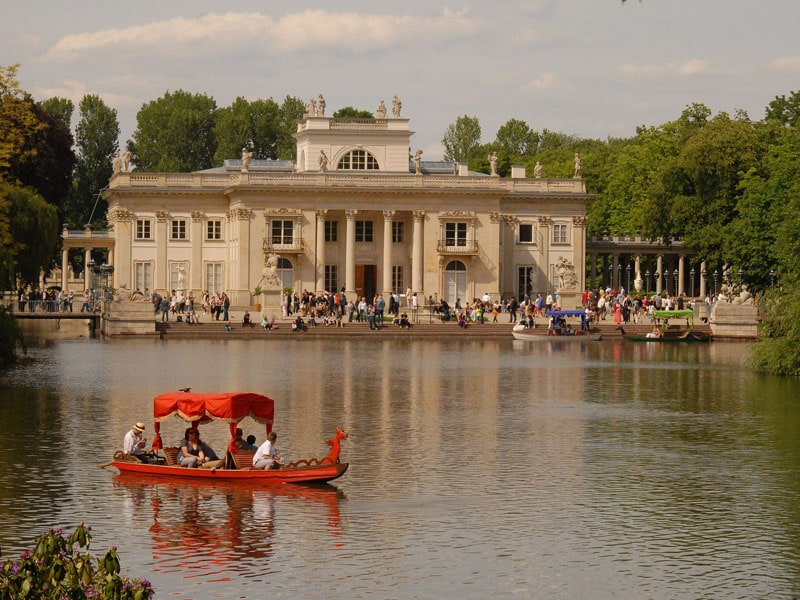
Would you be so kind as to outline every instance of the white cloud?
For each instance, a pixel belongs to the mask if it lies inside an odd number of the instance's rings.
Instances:
[[[794,70],[800,69],[800,56],[789,56],[785,57],[779,57],[773,61],[773,66],[779,69]]]
[[[654,78],[677,75],[682,76],[689,76],[701,73],[708,72],[709,66],[707,61],[699,59],[691,59],[681,64],[672,62],[663,64],[652,64],[648,65],[626,64],[618,66],[614,71],[626,78]]]
[[[134,26],[68,35],[62,38],[45,53],[42,60],[55,62],[76,59],[89,52],[100,52],[117,48],[128,50],[134,46],[138,52],[162,53],[166,51],[219,53],[234,49],[238,51],[247,50],[248,44],[255,52],[268,45],[271,52],[289,53],[310,49],[343,49],[360,54],[383,48],[429,40],[469,36],[480,29],[479,21],[469,17],[466,11],[444,11],[439,17],[428,17],[401,15],[368,15],[349,12],[330,12],[323,10],[307,10],[276,19],[261,13],[212,13],[193,19],[181,17]]]
[[[529,91],[532,90],[542,90],[552,88],[557,82],[555,75],[552,73],[543,73],[529,82],[522,88]]]

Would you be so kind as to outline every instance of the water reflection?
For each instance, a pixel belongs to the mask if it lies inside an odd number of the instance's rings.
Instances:
[[[133,531],[147,524],[154,571],[162,573],[179,572],[190,578],[198,575],[205,579],[232,578],[238,571],[252,575],[253,565],[258,565],[259,572],[268,572],[274,552],[274,538],[281,525],[292,528],[292,535],[300,535],[303,529],[310,531],[325,529],[333,541],[338,541],[344,532],[338,504],[346,496],[332,486],[277,485],[254,488],[248,484],[232,482],[221,485],[211,485],[190,480],[178,482],[155,478],[147,480],[127,474],[113,476],[115,494],[122,495],[122,518]],[[312,526],[303,526],[303,522],[281,514],[281,509],[286,513],[302,512],[315,520]]]
[[[263,596],[266,583],[270,598],[546,597],[551,598],[716,598],[789,597],[800,594],[800,410],[800,382],[756,376],[742,367],[749,347],[741,344],[654,345],[619,342],[562,345],[460,340],[373,340],[184,342],[132,341],[61,342],[31,351],[38,362],[3,376],[0,389],[0,521],[0,545],[7,556],[49,526],[70,526],[82,519],[96,527],[96,549],[119,543],[125,570],[152,578],[160,596],[237,598]],[[275,397],[279,451],[289,459],[326,454],[325,442],[340,425],[351,433],[342,450],[351,470],[330,489],[299,494],[292,486],[260,490],[208,487],[199,482],[126,481],[94,467],[108,460],[133,422],[151,420],[153,396],[185,385],[197,390],[254,390]],[[214,448],[226,447],[228,428],[209,426],[203,435]],[[161,428],[166,440],[178,439],[185,425],[179,419]],[[246,432],[263,435],[263,426],[243,425]]]

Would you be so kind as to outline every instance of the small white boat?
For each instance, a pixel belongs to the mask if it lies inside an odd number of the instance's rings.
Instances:
[[[578,309],[574,310],[565,310],[551,311],[546,314],[551,317],[551,325],[546,332],[534,333],[535,329],[522,323],[513,326],[512,333],[515,339],[526,341],[570,341],[574,342],[583,341],[598,341],[602,339],[599,333],[590,333],[588,317],[585,311]],[[566,318],[580,318],[580,326],[576,328],[566,322]]]

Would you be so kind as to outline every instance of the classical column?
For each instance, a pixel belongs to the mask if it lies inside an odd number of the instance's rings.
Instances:
[[[325,242],[325,221],[327,210],[316,210],[316,228],[315,251],[316,256],[315,265],[316,292],[319,294],[325,289]]]
[[[641,291],[642,287],[641,266],[641,256],[636,254],[634,262],[635,265],[634,270],[634,289],[637,291]],[[637,287],[637,281],[639,282]]]
[[[250,238],[250,225],[252,218],[253,210],[245,207],[237,207],[231,210],[231,216],[235,221],[237,232],[238,246],[233,254],[235,262],[231,267],[228,277],[227,287],[232,303],[250,305],[250,249],[251,245]]]
[[[679,258],[678,273],[678,295],[685,294],[685,256],[680,254]]]
[[[156,245],[156,257],[153,276],[154,291],[161,289],[166,294],[170,294],[170,275],[167,260],[167,246],[169,233],[168,228],[168,222],[169,212],[162,210],[155,211],[156,219],[156,229],[155,233]]]
[[[192,228],[191,235],[192,244],[191,249],[191,261],[188,267],[187,289],[186,293],[193,290],[199,291],[195,295],[195,300],[201,299],[203,290],[202,286],[203,278],[203,244],[200,240],[205,240],[207,235],[207,231],[203,232],[203,226],[206,216],[202,211],[193,210],[191,213]],[[224,239],[230,239],[230,235],[226,235]]]
[[[699,297],[701,301],[705,299],[706,293],[706,282],[705,278],[706,272],[706,262],[702,261],[700,265],[700,272],[696,275],[698,275],[700,281],[699,288]]]
[[[662,290],[663,275],[663,271],[662,260],[663,256],[658,254],[657,258],[656,273],[655,290],[656,294],[661,294]]]
[[[391,285],[392,283],[391,279],[392,255],[391,251],[392,247],[392,222],[395,210],[383,210],[383,217],[384,222],[383,231],[383,249],[382,284],[381,288],[384,299],[388,298],[392,291]]]
[[[582,215],[580,216],[573,216],[572,221],[572,232],[573,258],[572,260],[579,287],[577,291],[580,293],[586,289],[585,257],[586,245],[586,227],[588,220],[586,216]]]
[[[423,294],[423,278],[424,266],[423,259],[424,225],[425,211],[413,211],[413,239],[412,262],[412,291],[418,294]]]
[[[346,240],[345,263],[345,292],[348,297],[356,298],[355,285],[355,218],[357,214],[357,210],[345,210],[346,224]]]
[[[91,247],[87,247],[89,248],[84,248],[84,291],[90,289],[91,275],[90,276],[88,265],[91,260]]]
[[[64,292],[67,292],[68,288],[68,275],[67,271],[68,267],[68,249],[63,247],[62,252],[61,269],[62,273],[61,280],[61,287]]]
[[[552,221],[549,216],[540,216],[538,220],[541,244],[540,253],[540,261],[539,268],[545,277],[543,279],[546,283],[545,287],[540,285],[539,291],[543,292],[553,289],[554,283],[550,279],[550,258],[549,254],[550,244],[550,228]]]

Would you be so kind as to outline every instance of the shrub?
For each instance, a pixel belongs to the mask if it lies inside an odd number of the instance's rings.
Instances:
[[[150,582],[143,579],[131,579],[120,577],[120,561],[115,547],[111,547],[99,562],[88,552],[91,541],[90,528],[81,523],[68,539],[61,529],[53,529],[37,537],[33,548],[25,551],[18,560],[5,560],[0,571],[0,600],[12,600],[27,599],[36,600],[89,599],[112,600],[147,600],[155,596]]]

